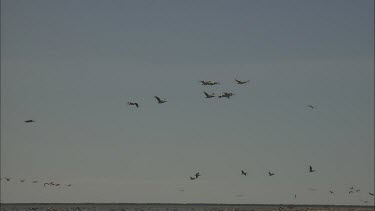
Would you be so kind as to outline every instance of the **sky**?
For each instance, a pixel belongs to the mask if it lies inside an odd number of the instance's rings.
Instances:
[[[213,0],[163,0],[157,1],[135,0],[32,0],[1,0],[1,178],[10,177],[11,181],[1,180],[1,202],[80,202],[199,203],[269,203],[374,205],[374,198],[368,194],[374,190],[374,0],[237,0],[233,1]],[[204,98],[203,90],[218,95],[224,92],[234,92],[231,98]],[[221,85],[203,86],[201,80],[219,81]],[[63,184],[59,187],[42,186],[44,182],[53,182]],[[234,78],[251,81],[242,85],[235,84]],[[168,99],[166,103],[158,104],[154,96]],[[199,171],[202,176],[192,181],[188,179]],[[351,186],[362,191],[348,195]],[[129,101],[139,103],[139,108],[127,105]],[[316,171],[312,173],[308,171],[310,164]],[[247,176],[241,175],[241,170],[247,171]],[[31,118],[35,123],[24,123]],[[276,173],[271,178],[268,172]]]

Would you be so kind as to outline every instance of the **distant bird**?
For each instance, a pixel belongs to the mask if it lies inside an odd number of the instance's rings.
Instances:
[[[39,181],[32,181],[32,183],[37,183]]]
[[[294,195],[294,198],[296,198],[296,195]]]
[[[245,84],[249,82],[250,80],[245,81],[241,81],[236,79],[234,80],[238,83],[236,84]]]
[[[157,96],[154,96],[157,100],[159,104],[161,104],[167,102],[166,99],[162,100],[160,100],[162,99]]]
[[[60,184],[53,184],[56,186],[60,186]]]
[[[71,184],[67,184],[66,186],[71,186]]]
[[[201,176],[199,172],[195,174],[195,178],[199,178],[197,177]]]
[[[32,123],[36,121],[33,120],[26,120],[25,123]]]
[[[134,102],[128,102],[128,105],[135,105],[138,109],[139,105],[139,104]]]
[[[309,172],[315,172],[317,170],[313,170],[312,166],[309,166]]]
[[[211,98],[215,97],[215,94],[214,93],[210,94],[209,94],[206,92],[204,92],[204,93],[206,97],[207,98]]]
[[[221,98],[224,97],[229,99],[230,97],[234,95],[233,93],[229,92],[225,92],[221,95],[217,97]]]
[[[21,179],[20,182],[24,182],[25,180],[26,179]]]
[[[244,172],[242,169],[241,171],[241,175],[242,175],[246,176],[247,174],[247,172]]]
[[[328,191],[332,194],[334,193],[332,190]]]
[[[369,192],[369,195],[374,196],[374,193]]]
[[[48,183],[44,183],[44,186],[49,185],[49,186],[54,185],[56,185],[52,182]]]
[[[276,175],[274,173],[268,172],[269,173],[269,177],[270,176]]]
[[[349,194],[353,194],[354,192],[353,191],[349,191]]]
[[[360,189],[357,189],[356,192],[360,192]]]
[[[311,108],[311,109],[315,109],[315,106],[309,105],[307,106]]]
[[[10,181],[12,179],[10,178],[4,178],[6,181]]]
[[[219,82],[211,81],[199,81],[203,84],[201,85],[219,85],[220,83]]]
[[[352,190],[355,188],[353,186],[349,188]]]
[[[193,177],[190,177],[190,180],[195,180],[197,178]]]

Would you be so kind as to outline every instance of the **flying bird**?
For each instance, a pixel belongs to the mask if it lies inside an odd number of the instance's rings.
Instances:
[[[249,82],[250,80],[245,81],[241,81],[236,79],[234,80],[238,83],[236,84],[245,84]]]
[[[190,180],[195,180],[197,178],[193,177],[190,177]]]
[[[139,104],[134,102],[128,102],[128,105],[135,105],[138,109],[139,105]]]
[[[199,81],[203,84],[201,85],[219,85],[220,83],[219,82],[211,81]]]
[[[315,172],[317,170],[313,170],[312,166],[309,166],[309,172]]]
[[[197,177],[201,176],[199,172],[195,174],[195,178],[199,178]]]
[[[157,100],[159,104],[161,104],[167,102],[166,99],[163,100],[157,96],[154,96]]]
[[[311,109],[315,109],[315,106],[309,105],[307,106],[311,108]]]
[[[353,191],[349,191],[349,194],[353,194],[354,192]]]
[[[26,120],[25,123],[32,123],[36,121],[33,120]]]
[[[209,94],[206,92],[204,92],[204,93],[206,97],[207,98],[211,98],[215,97],[215,94],[214,93],[210,94]]]
[[[221,98],[224,97],[229,99],[230,97],[234,95],[233,93],[229,92],[225,92],[221,95],[217,97]]]
[[[268,172],[269,173],[269,177],[270,176],[276,175],[274,173]]]
[[[71,186],[71,184],[67,184],[66,186]]]
[[[3,178],[7,180],[5,181],[10,181],[12,179],[10,178]]]
[[[360,192],[360,189],[357,189],[356,192]]]
[[[369,192],[369,195],[374,196],[374,193]]]
[[[247,174],[247,172],[244,172],[242,169],[241,171],[241,175],[242,175],[246,176]]]
[[[332,190],[328,191],[332,194],[334,193]]]

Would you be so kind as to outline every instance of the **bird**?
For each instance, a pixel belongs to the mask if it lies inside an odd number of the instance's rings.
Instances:
[[[360,192],[360,189],[357,189],[356,192]]]
[[[71,184],[66,184],[66,186],[71,186]]]
[[[249,82],[250,80],[245,81],[241,81],[236,79],[234,80],[238,83],[236,84],[245,84]]]
[[[204,93],[206,97],[207,98],[211,98],[215,97],[215,94],[214,93],[210,94],[209,94],[206,92],[204,92]]]
[[[25,123],[32,123],[36,121],[33,120],[26,120]]]
[[[311,108],[311,109],[315,109],[315,106],[309,105],[307,106]]]
[[[354,192],[353,191],[349,191],[349,194],[353,194]]]
[[[135,105],[138,109],[139,105],[139,104],[134,102],[128,102],[128,105]]]
[[[276,175],[274,173],[268,172],[269,173],[269,177],[270,176]]]
[[[247,174],[247,172],[244,172],[242,169],[241,171],[241,175],[242,175],[246,176]]]
[[[221,95],[217,97],[221,98],[224,97],[229,99],[230,97],[234,95],[233,93],[229,92],[225,92]]]
[[[157,100],[159,104],[161,104],[167,102],[166,99],[162,100],[157,96],[154,96]]]
[[[26,179],[21,179],[20,182],[24,182],[25,180]]]
[[[195,180],[197,178],[193,177],[190,177],[190,180]]]
[[[201,85],[217,85],[221,84],[218,82],[212,81],[208,80],[210,81],[199,81],[203,84]]]
[[[295,193],[294,198],[296,198],[296,194]]]
[[[195,178],[199,178],[197,177],[201,176],[199,172],[195,174]]]
[[[369,195],[374,196],[374,193],[369,192]]]
[[[309,166],[309,172],[313,172],[317,170],[313,170],[312,166]]]
[[[349,188],[352,190],[355,188],[353,186]]]
[[[12,179],[10,178],[3,178],[7,180],[5,181],[10,181]]]
[[[334,193],[332,190],[328,191],[332,194]]]

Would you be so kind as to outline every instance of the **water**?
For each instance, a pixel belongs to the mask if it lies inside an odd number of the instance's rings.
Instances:
[[[33,203],[29,204],[25,203],[26,204],[1,204],[1,211],[282,211],[286,210],[293,211],[320,211],[324,210],[351,211],[373,211],[375,210],[373,206],[339,206],[317,205],[250,205],[244,204],[240,205],[222,204],[124,204],[120,203],[106,204],[98,204],[94,203],[90,204],[85,204],[81,203],[77,204],[60,204],[52,203],[54,204],[45,203],[41,204]]]

